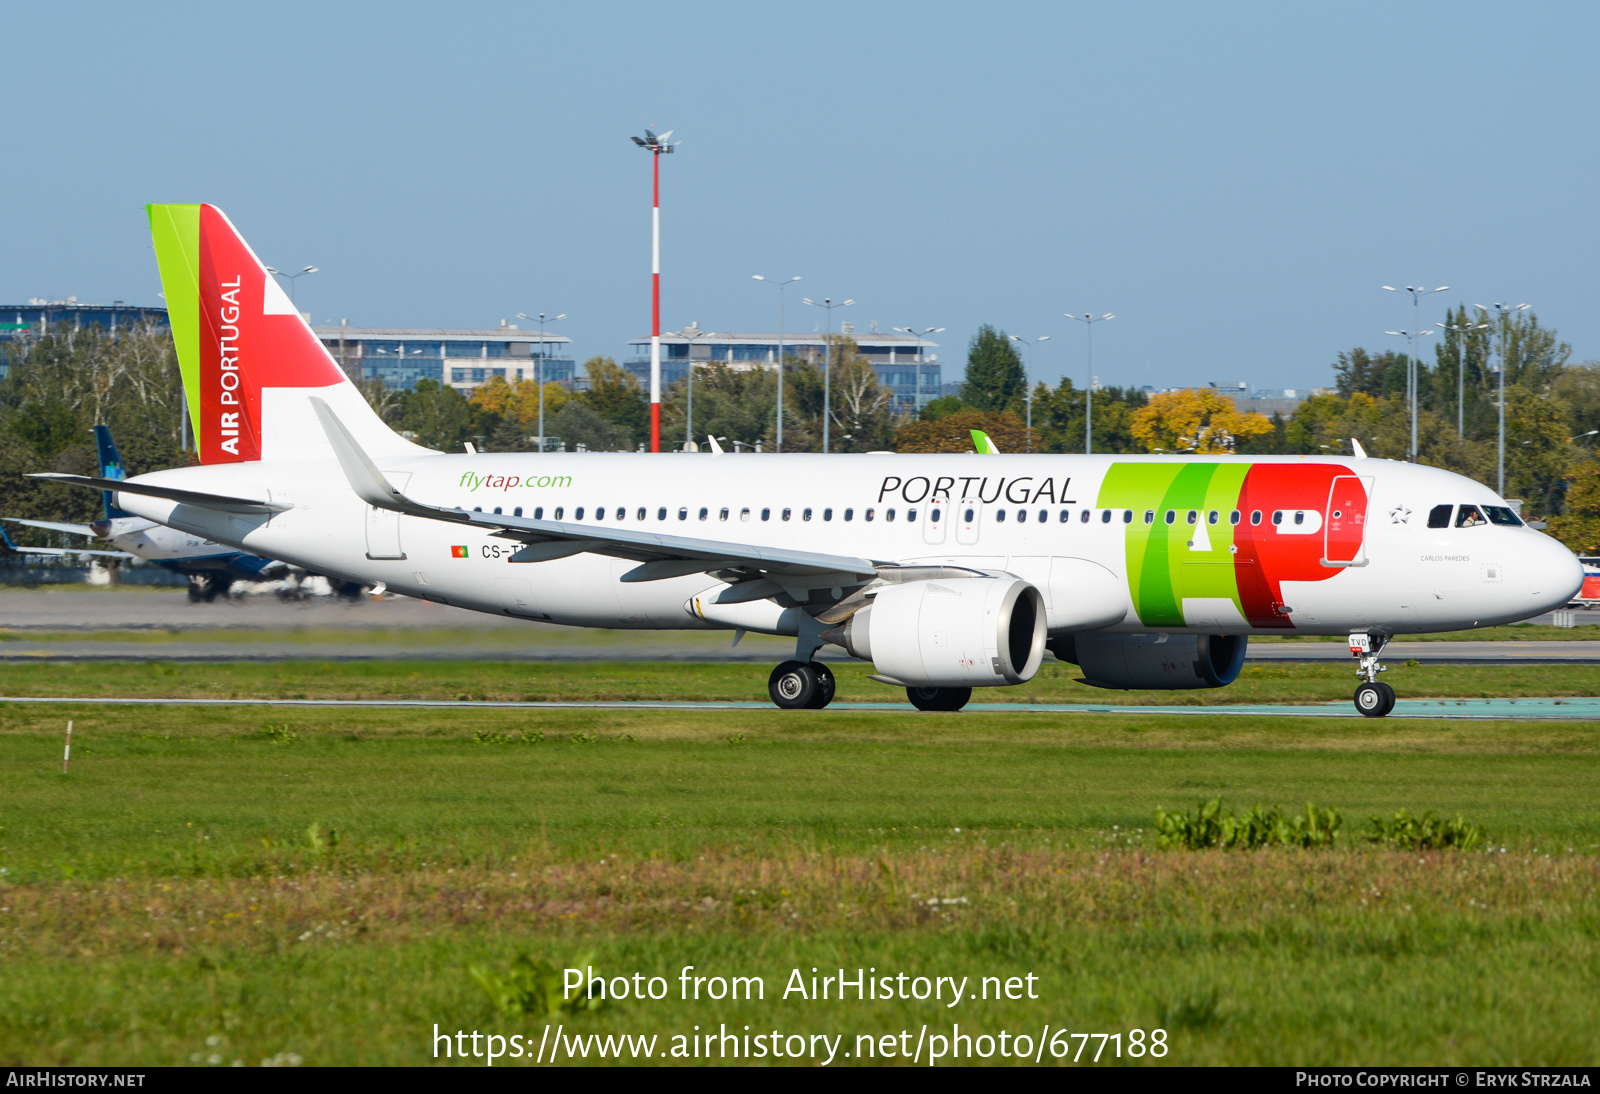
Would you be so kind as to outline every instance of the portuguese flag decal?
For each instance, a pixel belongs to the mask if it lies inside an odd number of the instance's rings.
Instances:
[[[451,556],[454,558],[465,558],[469,557],[469,551],[467,546],[463,545],[451,546]]]

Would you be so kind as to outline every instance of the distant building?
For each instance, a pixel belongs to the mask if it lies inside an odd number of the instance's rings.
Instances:
[[[30,299],[25,305],[0,306],[0,350],[7,344],[20,341],[29,335],[35,336],[59,325],[65,325],[77,330],[94,325],[111,332],[149,323],[165,330],[169,326],[165,307],[129,306],[118,300],[108,305],[93,305],[81,303],[72,295],[63,300]],[[0,352],[0,378],[4,378],[9,370],[9,356]]]
[[[351,377],[358,380],[380,378],[388,388],[410,390],[419,380],[428,379],[467,393],[496,375],[512,382],[537,379],[542,365],[543,380],[572,386],[576,378],[575,360],[564,351],[571,339],[548,332],[525,331],[512,324],[481,330],[358,328],[344,325],[313,327],[316,336]]]
[[[893,404],[900,409],[920,408],[941,395],[943,370],[935,355],[925,351],[939,347],[937,342],[902,334],[883,334],[874,329],[862,333],[845,324],[841,332],[855,340],[861,354],[873,365],[881,383],[893,393]],[[661,379],[663,390],[687,378],[690,360],[699,363],[722,362],[736,369],[770,368],[776,366],[779,337],[778,333],[704,333],[694,324],[684,330],[662,334]],[[821,365],[825,355],[824,335],[813,333],[785,333],[782,337],[784,354]],[[650,369],[650,339],[646,337],[629,341],[633,353],[622,366],[648,388]]]

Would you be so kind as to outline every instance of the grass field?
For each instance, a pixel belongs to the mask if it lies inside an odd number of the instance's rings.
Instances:
[[[44,697],[281,698],[504,700],[517,701],[618,701],[648,699],[711,701],[765,701],[769,665],[744,663],[559,662],[554,663],[446,661],[274,662],[266,663],[42,662],[0,666],[0,695]],[[1228,688],[1165,692],[1109,691],[1077,683],[1078,667],[1048,660],[1028,685],[980,691],[975,698],[985,702],[1088,703],[1099,705],[1215,705],[1348,700],[1358,684],[1351,664],[1248,665]],[[1384,678],[1403,698],[1569,697],[1600,694],[1600,668],[1578,665],[1454,666],[1392,662]],[[835,664],[839,701],[905,702],[904,690],[870,682],[871,666],[860,663]]]
[[[1593,1063],[1600,941],[1600,724],[1193,718],[658,711],[152,708],[7,705],[0,721],[0,1063],[150,1064],[298,1058],[309,1064],[430,1062],[432,1026],[540,1037],[544,1014],[499,1015],[466,966],[504,974],[518,955],[667,978],[672,997],[550,1019],[581,1033],[675,1034],[719,1026],[845,1037],[943,1031],[1168,1031],[1171,1063]],[[0,669],[10,693],[181,693],[182,689],[375,694],[386,689],[657,697],[763,686],[761,667],[409,665],[261,666],[43,666]],[[1336,851],[1237,853],[1156,851],[1147,832],[1153,812],[1221,794],[1231,803],[1331,804],[1347,819]],[[961,1003],[779,1000],[793,968],[982,977],[1036,976],[1038,999]],[[1492,849],[1465,853],[1373,851],[1359,838],[1367,817],[1402,808],[1464,814],[1487,829]],[[677,1001],[681,966],[705,975],[761,975],[765,1002]],[[1283,698],[1304,700],[1325,684],[1312,665],[1306,674],[1263,678]],[[1524,665],[1512,686],[1581,685],[1585,677]],[[1445,668],[1395,670],[1419,686],[1463,687]],[[59,773],[64,719],[75,720],[72,774]]]

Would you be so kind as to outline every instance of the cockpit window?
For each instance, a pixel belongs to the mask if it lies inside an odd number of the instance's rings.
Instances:
[[[1483,506],[1490,522],[1496,525],[1511,526],[1522,526],[1523,523],[1513,510],[1508,507],[1500,506]]]
[[[1462,505],[1459,509],[1456,520],[1456,528],[1474,527],[1488,523],[1476,505]]]
[[[1448,528],[1453,508],[1451,504],[1435,505],[1430,511],[1427,522],[1427,527],[1431,529]]]

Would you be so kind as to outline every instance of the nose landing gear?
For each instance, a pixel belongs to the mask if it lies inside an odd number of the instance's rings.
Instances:
[[[1397,697],[1389,685],[1377,681],[1378,674],[1387,670],[1380,663],[1379,656],[1389,638],[1386,634],[1367,632],[1354,632],[1349,635],[1349,649],[1358,660],[1358,674],[1363,681],[1354,692],[1354,703],[1358,712],[1367,717],[1384,717],[1393,709]]]

